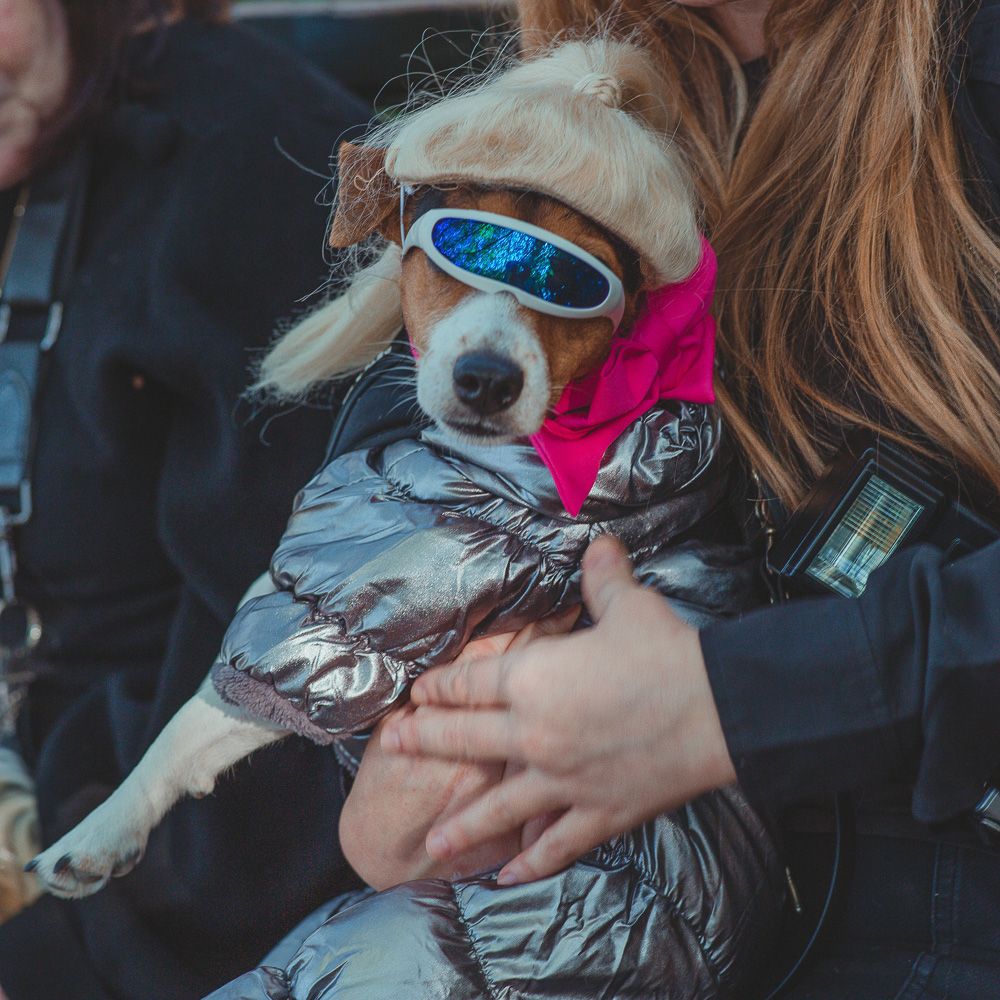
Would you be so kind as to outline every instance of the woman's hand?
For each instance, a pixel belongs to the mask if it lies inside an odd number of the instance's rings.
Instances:
[[[0,189],[4,189],[21,180],[29,173],[40,127],[55,114],[66,96],[70,74],[70,53],[65,11],[61,0],[0,0]]]
[[[536,840],[550,818],[541,817],[522,828],[510,829],[467,850],[442,859],[430,858],[425,849],[426,836],[434,824],[453,815],[499,783],[505,773],[505,762],[458,762],[429,757],[405,757],[384,751],[379,736],[385,727],[413,714],[414,708],[407,704],[380,721],[368,743],[362,762],[340,817],[340,841],[345,857],[365,882],[378,889],[420,878],[458,878],[501,865]],[[533,637],[569,631],[579,614],[578,606],[565,614],[531,625],[518,632],[471,641],[456,660],[455,665],[498,654],[525,644]],[[509,774],[517,767],[506,768]]]
[[[518,832],[504,834],[473,849],[444,860],[432,859],[425,850],[425,839],[430,828],[440,819],[446,817],[502,780],[503,763],[467,763],[420,757],[412,759],[386,753],[379,743],[383,726],[412,713],[413,708],[407,704],[380,721],[368,742],[359,771],[341,813],[339,830],[341,847],[348,862],[366,883],[378,889],[420,878],[453,878],[505,862],[519,850]]]
[[[614,539],[603,538],[592,543],[583,561],[583,594],[596,626],[569,637],[542,639],[502,655],[432,669],[416,681],[410,697],[418,710],[396,717],[382,729],[381,742],[386,750],[477,762],[520,761],[525,766],[429,828],[427,854],[442,860],[458,857],[544,814],[560,816],[501,871],[500,884],[513,884],[553,874],[598,844],[713,788],[734,782],[735,776],[705,670],[697,631],[681,622],[661,597],[635,583],[625,551]]]

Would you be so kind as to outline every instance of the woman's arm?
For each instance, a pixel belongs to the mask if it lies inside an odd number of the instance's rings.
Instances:
[[[567,814],[502,872],[503,881],[518,881],[551,873],[602,841],[646,818],[739,777],[753,792],[774,800],[879,782],[908,759],[921,764],[913,811],[924,821],[946,820],[975,804],[987,776],[1000,760],[1000,542],[945,568],[935,551],[921,548],[901,555],[873,578],[861,600],[817,599],[770,609],[697,633],[677,619],[659,597],[634,585],[623,554],[606,541],[593,545],[584,564],[584,593],[598,626],[568,638],[537,643],[516,654],[427,672],[413,687],[418,712],[387,727],[382,738],[385,747],[460,759],[512,758],[528,766],[428,833],[428,852],[443,859],[546,810],[565,809]]]
[[[488,869],[509,860],[520,849],[517,832],[509,832],[450,859],[440,860],[429,857],[425,848],[426,834],[435,823],[458,811],[500,782],[505,766],[501,763],[458,762],[429,757],[409,758],[387,753],[380,745],[380,733],[386,724],[413,711],[412,706],[405,706],[388,715],[373,731],[350,793],[340,814],[339,833],[342,852],[354,870],[369,885],[380,890],[403,882],[426,878],[452,879]]]
[[[907,764],[920,763],[912,807],[918,820],[929,823],[948,821],[976,804],[991,773],[1000,761],[1000,542],[944,567],[939,551],[925,546],[902,552],[871,578],[864,594],[857,600],[833,598],[797,602],[751,615],[741,621],[716,624],[702,633],[702,647],[726,737],[741,782],[751,793],[776,802],[811,794],[879,783]]]

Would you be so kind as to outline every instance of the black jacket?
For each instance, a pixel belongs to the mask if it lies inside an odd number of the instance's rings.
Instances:
[[[940,552],[924,547],[902,551],[872,577],[861,599],[826,598],[798,601],[703,630],[702,646],[728,746],[742,785],[752,796],[775,803],[829,791],[878,785],[916,771],[911,811],[922,823],[945,823],[972,807],[982,796],[984,783],[1000,762],[1000,547],[1000,542],[943,568]],[[1000,0],[984,0],[968,28],[955,98],[955,119],[971,151],[976,175],[968,178],[970,191],[988,223],[1000,234]]]
[[[330,155],[345,128],[366,123],[370,110],[296,59],[234,27],[210,27],[190,21],[146,40],[132,62],[135,93],[95,128],[95,162],[80,255],[39,408],[39,438],[34,464],[35,515],[18,533],[19,589],[41,612],[48,677],[34,685],[20,736],[37,781],[44,840],[52,843],[114,788],[208,672],[241,592],[267,565],[298,489],[318,467],[332,423],[329,410],[301,408],[282,413],[240,402],[251,362],[286,316],[325,280],[324,234],[329,210],[315,200],[323,182],[291,162],[276,145],[310,169],[328,173]],[[336,822],[343,792],[330,752],[290,740],[245,764],[206,801],[181,803],[151,838],[147,857],[133,874],[92,899],[72,904],[46,897],[0,929],[0,985],[12,1000],[199,997],[255,963],[283,933],[317,905],[355,883],[336,845]]]

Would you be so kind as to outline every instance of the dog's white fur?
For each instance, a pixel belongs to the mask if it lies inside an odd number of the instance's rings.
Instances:
[[[220,701],[210,681],[206,679],[196,695],[173,717],[123,784],[68,834],[35,859],[35,875],[50,893],[69,898],[80,898],[101,889],[111,877],[127,874],[141,858],[150,832],[179,799],[188,795],[199,797],[212,793],[218,776],[254,751],[289,734]]]
[[[485,351],[504,356],[520,368],[524,379],[524,385],[516,401],[501,412],[482,418],[479,422],[495,441],[508,440],[533,434],[541,426],[548,408],[551,388],[545,356],[534,330],[519,317],[519,305],[511,294],[477,292],[467,296],[436,325],[429,341],[430,347],[421,358],[417,374],[417,399],[423,410],[434,420],[457,438],[462,439],[461,423],[468,420],[468,409],[455,395],[452,373],[461,355]],[[481,444],[482,436],[474,439]]]

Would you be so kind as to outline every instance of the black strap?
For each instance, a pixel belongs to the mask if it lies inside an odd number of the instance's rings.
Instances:
[[[783,929],[783,940],[769,970],[762,976],[754,995],[761,1000],[777,1000],[798,983],[821,954],[840,922],[852,886],[857,839],[853,797],[849,792],[841,792],[833,797],[835,839],[824,900],[810,921],[794,899],[796,913],[790,918],[797,926],[790,928],[786,919]],[[788,522],[788,513],[776,492],[755,469],[754,476],[758,490],[758,516],[767,520],[767,553],[763,565],[763,575],[775,603],[782,603],[786,598],[779,578],[769,570],[767,557],[775,534]],[[769,444],[776,450],[769,423],[765,415],[760,388],[755,386],[755,401],[762,416]],[[794,873],[786,869],[790,882]]]
[[[768,974],[764,975],[755,995],[763,1000],[776,1000],[797,984],[822,953],[831,936],[836,929],[847,903],[852,885],[857,839],[853,797],[848,793],[840,793],[834,798],[835,835],[828,882],[825,897],[814,918],[807,926],[795,929],[780,946]]]
[[[42,670],[32,661],[42,635],[42,623],[36,611],[15,595],[16,565],[13,530],[31,517],[31,462],[37,427],[37,401],[47,365],[47,357],[58,336],[62,320],[62,302],[75,262],[83,216],[90,159],[88,147],[81,145],[54,167],[40,173],[22,192],[16,204],[3,255],[3,286],[0,292],[0,519],[0,737],[10,737],[29,682]]]
[[[45,309],[62,298],[66,290],[75,260],[84,207],[87,175],[89,168],[89,149],[81,144],[56,167],[46,172],[31,184],[29,197],[21,218],[2,291],[0,302],[11,307]]]
[[[69,282],[75,262],[83,216],[90,157],[88,147],[81,145],[61,162],[31,182],[26,201],[17,203],[6,250],[7,269],[0,298],[0,413],[0,514],[7,525],[22,523],[30,514],[30,462],[35,433],[34,411],[47,353],[57,339],[62,319],[62,299]]]

